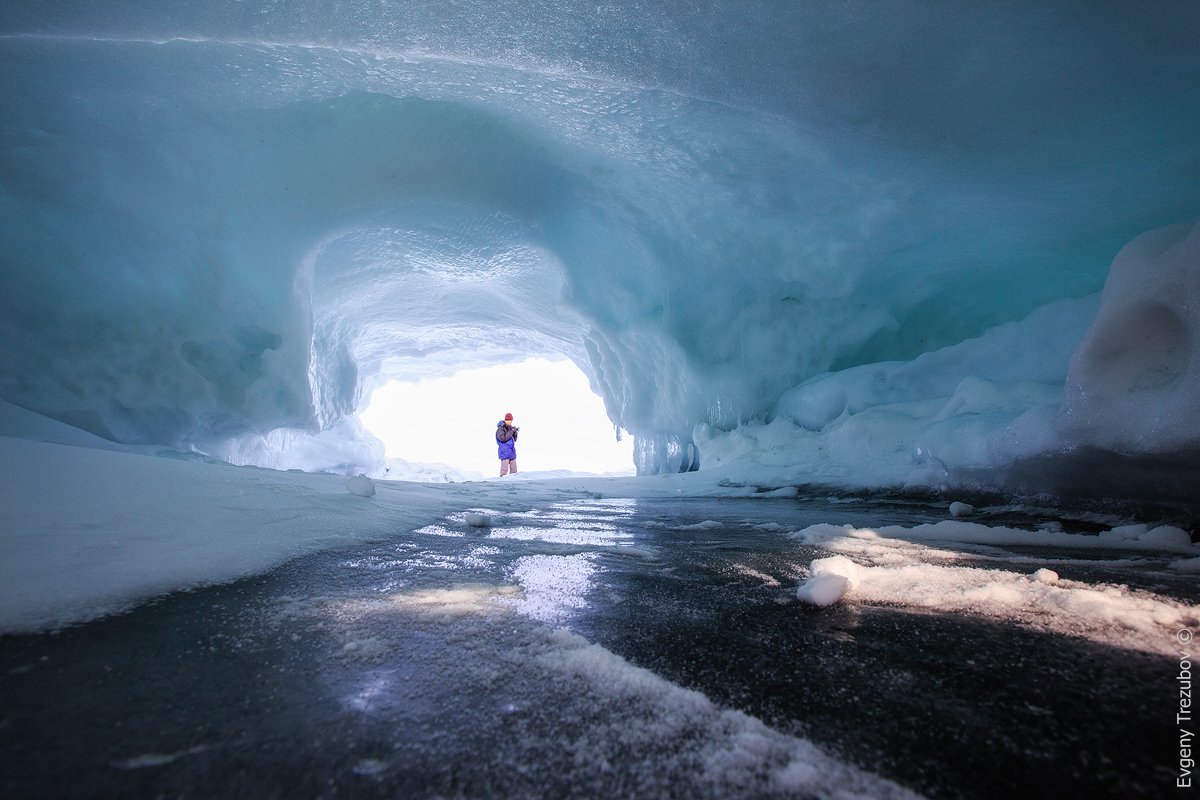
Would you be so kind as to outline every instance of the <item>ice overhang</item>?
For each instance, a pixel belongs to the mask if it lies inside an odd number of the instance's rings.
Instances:
[[[594,4],[566,3],[552,21],[515,2],[512,17],[489,29],[416,15],[403,30],[351,5],[344,20],[259,20],[214,13],[221,3],[139,18],[139,40],[83,9],[68,26],[40,4],[17,4],[9,18],[0,86],[13,101],[0,134],[3,192],[0,396],[119,440],[179,444],[286,427],[327,428],[353,409],[370,382],[536,351],[566,353],[589,372],[619,424],[669,449],[704,424],[708,435],[773,420],[784,395],[840,372],[855,389],[875,364],[881,375],[1101,289],[1114,253],[1143,231],[1195,218],[1200,202],[1195,98],[1197,16],[1191,4],[1171,4],[1154,16],[1104,8],[1080,22],[1069,9],[918,12],[852,6],[838,12],[718,3],[711,19],[651,9],[598,20]],[[1155,339],[1168,371],[1187,374],[1178,326],[1165,325]],[[930,405],[986,397],[974,383],[925,398]],[[372,34],[347,45],[351,22]]]

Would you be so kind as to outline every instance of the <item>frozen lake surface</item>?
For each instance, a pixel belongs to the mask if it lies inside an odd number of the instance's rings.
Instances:
[[[255,577],[164,597],[123,614],[45,634],[0,637],[0,791],[7,797],[837,797],[859,793],[867,797],[1160,796],[1175,784],[1177,659],[1168,641],[1157,651],[1105,640],[1102,624],[1083,638],[1018,619],[847,599],[827,609],[800,604],[795,591],[812,561],[834,551],[785,536],[814,523],[913,524],[943,520],[946,511],[917,504],[819,499],[581,499],[502,514],[481,506],[381,540],[301,556]],[[1050,563],[1063,578],[1196,604],[1195,577],[1170,571],[1158,555],[941,544],[909,562],[962,559],[979,569],[1025,573]],[[1012,511],[1005,524],[1036,523]]]

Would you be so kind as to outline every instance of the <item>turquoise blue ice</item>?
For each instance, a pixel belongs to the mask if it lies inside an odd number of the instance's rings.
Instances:
[[[383,380],[439,374],[537,353],[569,355],[592,379],[613,421],[636,435],[642,472],[714,467],[746,480],[881,485],[1012,481],[1012,464],[1084,450],[1193,464],[1200,441],[1200,322],[1200,136],[1200,12],[1193,2],[1157,2],[1152,14],[1125,4],[995,4],[718,2],[671,4],[465,0],[453,3],[186,2],[56,3],[14,1],[0,17],[0,398],[115,440],[222,452],[243,438],[281,429],[331,431],[366,462],[377,452],[346,419]],[[1117,251],[1143,233],[1180,225],[1142,240],[1109,275]]]

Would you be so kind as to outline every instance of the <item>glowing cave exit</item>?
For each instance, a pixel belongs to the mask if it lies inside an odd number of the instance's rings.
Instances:
[[[600,397],[591,391],[586,376],[569,360],[552,361],[538,356],[519,363],[463,370],[449,377],[409,382],[391,381],[375,391],[359,417],[364,427],[385,443],[387,458],[427,464],[444,464],[468,474],[495,475],[498,462],[493,432],[497,422],[510,411],[521,431],[517,449],[519,470],[529,473],[562,470],[577,472],[633,474],[633,437],[618,436]]]

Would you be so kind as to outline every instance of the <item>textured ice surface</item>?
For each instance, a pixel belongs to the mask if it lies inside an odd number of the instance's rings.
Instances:
[[[830,7],[727,0],[698,13],[650,4],[469,0],[450,6],[300,3],[263,15],[238,2],[91,4],[13,0],[0,21],[0,90],[8,100],[0,130],[0,397],[118,441],[188,447],[253,463],[353,471],[379,456],[355,428],[338,424],[377,383],[552,352],[570,356],[588,373],[614,421],[635,434],[644,472],[732,463],[795,479],[853,483],[936,483],[1080,444],[1151,456],[1196,447],[1195,234],[1178,227],[1126,249],[1104,288],[1113,253],[1142,232],[1195,219],[1200,210],[1198,115],[1200,13],[1193,2],[1160,2],[1152,15],[1131,7],[960,7],[852,2]]]

